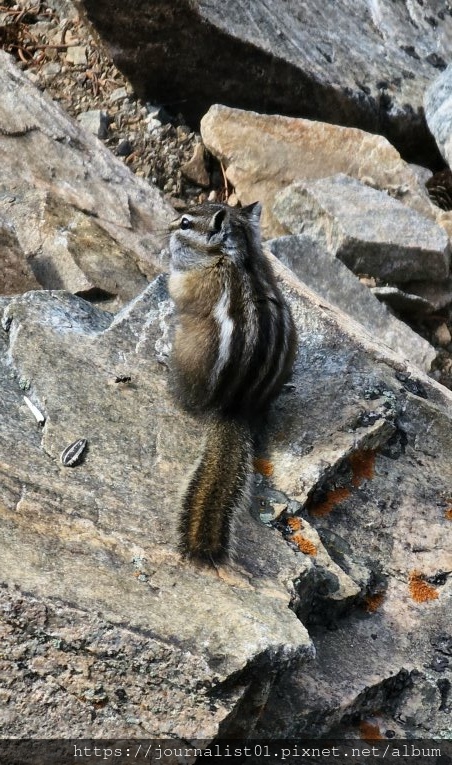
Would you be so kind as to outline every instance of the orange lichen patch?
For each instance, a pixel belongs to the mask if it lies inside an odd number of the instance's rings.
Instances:
[[[417,571],[410,572],[409,583],[410,594],[413,600],[418,603],[423,603],[428,601],[437,599],[439,596],[437,590],[426,582],[423,578],[421,573]]]
[[[317,547],[308,539],[298,532],[298,533],[293,534],[290,538],[291,541],[295,542],[300,551],[306,554],[314,556],[317,554]]]
[[[302,520],[298,517],[289,517],[287,520],[287,524],[288,526],[293,532],[298,531],[303,527]]]
[[[254,458],[253,464],[255,471],[266,477],[272,476],[274,471],[274,467],[272,463],[268,459],[264,458]]]
[[[314,506],[309,509],[310,514],[314,516],[324,516],[329,514],[334,508],[337,505],[348,497],[351,492],[347,487],[339,487],[328,492],[326,499],[322,502]]]
[[[348,458],[351,466],[353,475],[352,482],[353,486],[357,487],[361,484],[363,480],[371,480],[374,476],[374,469],[376,456],[376,452],[373,450],[367,450],[363,451],[359,451],[355,452]]]
[[[365,720],[362,720],[359,725],[360,734],[362,739],[369,740],[380,740],[384,738],[377,723],[373,723]]]
[[[366,611],[372,613],[376,612],[383,602],[384,600],[384,593],[377,593],[373,595],[368,595],[364,600],[364,607]]]
[[[452,520],[452,506],[451,506],[447,508],[445,512],[445,518],[448,520]]]

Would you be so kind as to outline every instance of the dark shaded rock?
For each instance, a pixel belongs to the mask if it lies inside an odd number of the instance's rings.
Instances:
[[[420,316],[440,310],[452,303],[452,279],[450,278],[443,283],[423,282],[409,282],[398,287],[392,286],[382,286],[372,287],[371,290],[376,297],[386,303],[397,312],[409,316]]]
[[[377,286],[371,288],[371,292],[380,300],[389,306],[395,311],[403,315],[421,315],[432,311],[433,307],[428,300],[405,289],[387,285],[388,286]]]
[[[430,198],[437,206],[446,211],[452,210],[452,172],[449,168],[436,173],[426,181],[426,188]]]
[[[431,164],[439,159],[437,149],[426,127],[421,108],[425,87],[437,74],[442,59],[447,60],[452,39],[452,19],[438,0],[426,7],[408,2],[369,4],[363,0],[354,4],[345,0],[325,5],[311,0],[282,2],[219,2],[157,0],[134,2],[103,0],[80,0],[80,4],[108,45],[116,64],[129,78],[139,94],[159,101],[176,111],[180,109],[191,121],[197,121],[212,103],[218,101],[243,108],[301,116],[354,126],[386,135],[403,154]]]

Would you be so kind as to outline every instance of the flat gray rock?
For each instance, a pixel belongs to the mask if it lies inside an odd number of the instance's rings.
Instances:
[[[305,233],[316,239],[333,255],[339,258],[349,268],[357,274],[374,276],[393,283],[418,280],[442,281],[449,275],[450,252],[447,234],[441,227],[383,193],[343,174],[314,181],[296,181],[277,195],[273,209],[275,215],[289,233]]]
[[[283,736],[305,729],[326,732],[349,710],[359,719],[368,713],[367,697],[375,699],[382,714],[397,715],[426,688],[439,699],[438,677],[426,668],[436,656],[449,617],[450,588],[451,394],[367,334],[361,326],[317,296],[273,258],[275,270],[293,310],[299,334],[299,350],[293,378],[268,415],[267,478],[256,476],[254,510],[236,519],[236,559],[217,573],[182,562],[176,550],[180,490],[200,449],[204,424],[182,412],[171,396],[167,362],[172,329],[171,306],[161,277],[114,317],[65,292],[31,292],[11,300],[0,298],[4,329],[0,333],[0,470],[1,596],[4,613],[5,682],[0,713],[0,731],[5,736],[115,736],[189,739],[247,735],[268,729]],[[450,717],[438,702],[433,711],[421,705],[400,724],[404,736],[412,736],[422,725],[434,736],[443,736]],[[61,452],[81,437],[89,442],[82,461],[72,468],[61,464]],[[278,522],[270,529],[258,520],[259,511],[268,506],[278,508]],[[23,395],[44,415],[44,426],[38,424]],[[393,636],[373,650],[373,632]],[[405,671],[411,682],[392,682]],[[361,671],[360,656],[367,655],[366,672]],[[440,679],[451,676],[446,666]]]
[[[2,519],[2,547],[0,580],[50,605],[57,635],[73,646],[82,639],[89,646],[76,661],[93,667],[82,676],[61,686],[54,714],[45,711],[24,715],[33,703],[26,683],[0,718],[0,731],[67,736],[80,728],[84,707],[95,708],[97,701],[107,701],[104,712],[82,726],[86,735],[146,734],[154,736],[213,737],[252,680],[245,677],[255,663],[269,666],[266,684],[278,667],[313,656],[312,644],[303,625],[288,607],[295,587],[290,583],[313,567],[308,557],[298,556],[272,532],[248,515],[238,520],[237,566],[247,568],[225,581],[212,571],[181,563],[177,550],[177,522],[181,487],[202,442],[202,424],[183,414],[169,396],[166,361],[170,307],[163,280],[159,280],[115,317],[98,310],[86,302],[65,292],[31,292],[12,300],[4,312],[0,372],[2,389],[1,410],[0,504]],[[129,695],[139,665],[147,666],[154,663],[145,687],[118,710],[115,689],[122,686]],[[63,467],[60,455],[71,442],[88,439],[83,461],[74,467]],[[61,649],[55,649],[53,641],[36,692],[37,699],[50,672],[58,683]],[[237,683],[212,710],[205,685],[219,690],[224,680],[236,674]],[[116,645],[112,660],[96,666],[88,660],[91,652],[108,655],[110,641]],[[44,414],[45,426],[39,426],[24,399],[24,394]],[[33,619],[34,607],[23,605],[24,620]],[[263,551],[276,540],[276,557]],[[250,542],[255,550],[251,555],[245,550]],[[176,679],[181,691],[170,690]]]
[[[302,281],[328,301],[361,323],[367,331],[405,358],[425,371],[429,371],[436,354],[434,348],[423,338],[412,330],[404,323],[393,316],[351,272],[347,267],[324,250],[316,241],[305,234],[295,236],[288,236],[266,241],[266,245],[274,255],[293,271]]]
[[[381,0],[377,2],[341,0],[325,4],[308,0],[221,0],[182,0],[175,9],[173,0],[154,0],[148,5],[149,13],[143,13],[142,6],[129,0],[117,5],[112,15],[110,0],[84,0],[81,4],[112,53],[116,64],[130,79],[140,96],[157,99],[177,110],[179,106],[188,119],[199,120],[212,103],[220,101],[242,108],[311,118],[356,127],[385,135],[405,155],[422,157],[426,163],[437,157],[437,150],[426,127],[422,111],[424,89],[447,64],[452,44],[452,19],[440,0],[432,0],[427,4]]]

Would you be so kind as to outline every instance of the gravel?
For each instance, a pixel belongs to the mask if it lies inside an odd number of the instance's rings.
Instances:
[[[33,4],[24,0],[18,4],[7,0],[0,7],[0,46],[12,53],[33,82],[99,138],[136,174],[147,179],[158,187],[173,206],[180,210],[209,198],[221,199],[225,196],[223,178],[220,170],[211,157],[207,157],[202,186],[184,176],[182,167],[192,159],[201,140],[200,135],[187,125],[182,114],[170,111],[170,105],[145,102],[137,98],[130,85],[112,62],[102,45],[68,0],[55,0]],[[209,187],[205,183],[205,171],[209,177]]]

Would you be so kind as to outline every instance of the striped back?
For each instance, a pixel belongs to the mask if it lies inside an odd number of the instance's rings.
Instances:
[[[262,253],[253,251],[246,261],[244,270],[231,260],[221,266],[225,271],[222,293],[213,311],[218,333],[218,352],[208,385],[210,404],[225,414],[249,416],[259,412],[276,396],[289,375],[294,359],[296,343],[296,332],[290,311],[278,287],[270,265]]]

